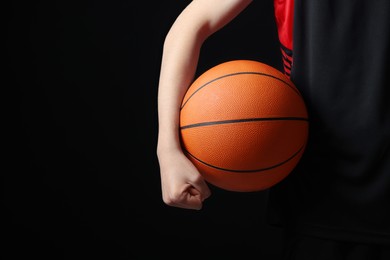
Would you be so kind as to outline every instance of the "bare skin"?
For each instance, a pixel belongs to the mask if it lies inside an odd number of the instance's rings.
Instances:
[[[158,113],[159,127],[157,147],[157,155],[159,160],[162,191],[162,196],[164,203],[170,206],[188,209],[198,210],[202,208],[204,200],[210,196],[211,192],[207,184],[197,169],[187,158],[181,149],[179,137],[179,118],[181,101],[187,89],[192,82],[196,71],[201,47],[206,39],[231,21],[253,1],[251,0],[193,0],[182,12],[175,21],[166,36],[163,48],[163,53],[160,74],[158,94]]]

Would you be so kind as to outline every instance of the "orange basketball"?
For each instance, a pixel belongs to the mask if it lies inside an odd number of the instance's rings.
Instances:
[[[308,136],[308,115],[304,101],[300,93],[291,80],[284,74],[278,70],[266,64],[257,61],[247,60],[234,60],[219,64],[206,71],[193,82],[187,91],[182,102],[180,114],[180,133],[183,150],[197,168],[208,183],[229,191],[247,192],[264,190],[276,184],[285,178],[298,163],[304,152]]]

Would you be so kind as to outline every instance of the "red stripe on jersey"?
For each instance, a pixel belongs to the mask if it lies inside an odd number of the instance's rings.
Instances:
[[[294,4],[294,0],[274,0],[274,9],[279,39],[280,43],[287,49],[292,50],[293,48],[293,24]]]

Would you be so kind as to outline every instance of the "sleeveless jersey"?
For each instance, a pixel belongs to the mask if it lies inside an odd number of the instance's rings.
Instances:
[[[275,15],[285,73],[291,78],[303,95],[309,112],[309,137],[305,153],[295,169],[287,178],[269,190],[269,220],[272,224],[288,226],[306,234],[328,238],[363,242],[390,243],[390,83],[388,70],[390,66],[390,0],[274,0]]]

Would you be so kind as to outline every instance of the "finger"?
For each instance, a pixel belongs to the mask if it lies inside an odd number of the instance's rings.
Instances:
[[[193,189],[197,191],[201,197],[202,202],[203,201],[211,196],[211,192],[208,185],[207,184],[203,179],[201,179],[191,184],[193,185]]]

